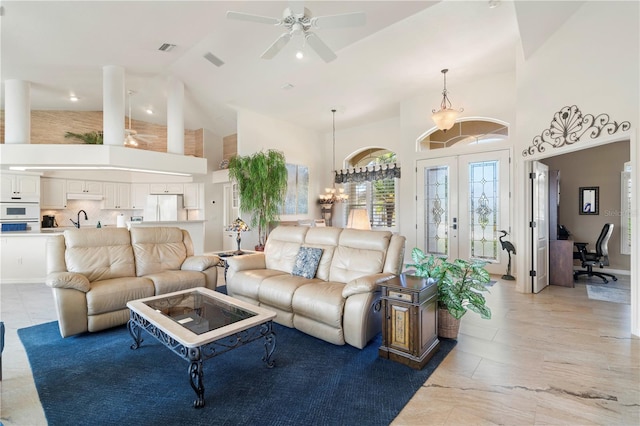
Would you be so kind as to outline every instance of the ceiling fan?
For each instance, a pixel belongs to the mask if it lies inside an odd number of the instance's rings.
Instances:
[[[363,12],[358,12],[314,17],[310,11],[304,7],[302,1],[291,1],[288,8],[285,8],[281,19],[239,12],[228,11],[226,16],[230,19],[241,20],[286,27],[286,31],[267,48],[261,56],[262,59],[271,59],[284,48],[293,36],[302,35],[306,43],[327,63],[338,57],[311,29],[336,28],[365,25],[366,17]]]
[[[137,131],[132,129],[131,120],[132,122],[131,105],[131,96],[136,93],[132,90],[128,90],[128,127],[125,131],[125,136],[124,145],[134,147],[138,146],[138,140],[150,143],[149,138],[158,138],[154,135],[138,134]]]

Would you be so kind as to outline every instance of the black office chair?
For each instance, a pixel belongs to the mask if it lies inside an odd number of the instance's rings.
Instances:
[[[583,243],[575,242],[574,244],[578,251],[576,254],[581,261],[582,265],[587,270],[574,270],[574,281],[581,275],[587,275],[588,277],[599,276],[605,283],[609,282],[606,277],[610,277],[613,281],[617,281],[617,277],[611,274],[593,271],[593,267],[597,265],[601,268],[609,265],[608,252],[608,242],[612,234],[614,225],[607,222],[604,226],[596,242],[596,252],[588,252],[587,247],[588,243]]]

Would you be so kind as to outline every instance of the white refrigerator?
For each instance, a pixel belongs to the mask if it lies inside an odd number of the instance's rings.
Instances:
[[[148,195],[145,206],[143,220],[147,222],[174,221],[183,221],[187,219],[187,212],[184,208],[183,197],[182,195]]]

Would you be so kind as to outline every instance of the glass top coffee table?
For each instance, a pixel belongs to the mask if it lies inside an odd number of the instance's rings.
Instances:
[[[190,363],[189,368],[190,383],[196,394],[194,407],[199,408],[204,407],[203,361],[221,354],[250,342],[264,338],[265,352],[263,360],[268,368],[272,368],[275,364],[271,358],[275,349],[276,339],[273,330],[272,321],[276,313],[203,287],[193,289],[185,290],[128,302],[127,306],[130,310],[128,329],[134,341],[131,349],[137,349],[142,344],[141,330],[144,329],[172,351]]]

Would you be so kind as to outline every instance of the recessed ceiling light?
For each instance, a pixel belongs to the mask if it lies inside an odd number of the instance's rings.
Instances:
[[[500,4],[501,3],[500,0],[489,0],[488,3],[490,9],[492,9],[498,7]]]
[[[304,53],[301,51],[297,51],[296,54],[296,58],[299,59],[303,59],[304,57]]]
[[[151,115],[153,114],[153,110],[151,108],[147,108],[146,111],[147,114]]]
[[[293,86],[291,83],[287,83],[285,84],[280,88],[284,90],[289,90],[293,88],[294,88],[294,84]]]
[[[73,102],[77,102],[79,99],[78,97],[74,95],[70,95],[69,100]]]

